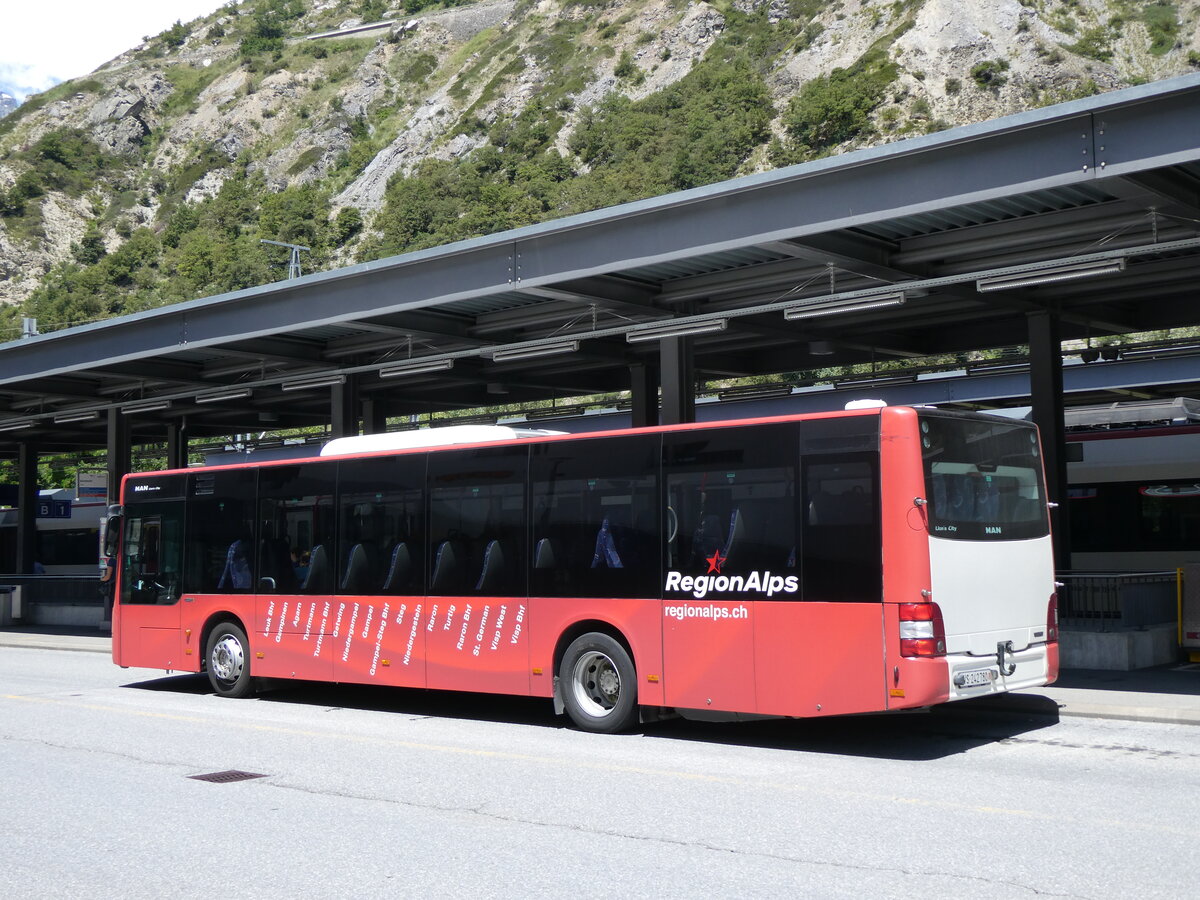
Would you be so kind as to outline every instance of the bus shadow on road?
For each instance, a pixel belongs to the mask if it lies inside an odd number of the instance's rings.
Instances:
[[[275,680],[267,680],[260,684],[254,697],[265,702],[300,705],[324,709],[347,709],[378,712],[413,718],[425,717],[467,719],[549,727],[565,727],[566,720],[555,716],[548,699],[501,695],[491,695],[380,686]],[[126,688],[187,694],[212,694],[213,690],[206,675],[180,674],[124,684]]]
[[[170,674],[153,678],[145,681],[132,682],[122,685],[127,688],[185,694],[197,694],[212,693],[212,688],[207,677],[202,674],[184,673],[182,674]]]
[[[1036,732],[1058,724],[1058,706],[1053,700],[1034,694],[996,696],[948,704],[925,711],[800,719],[769,719],[738,722],[703,722],[674,717],[644,724],[635,734],[644,738],[693,741],[781,750],[912,761],[939,759]],[[305,706],[325,710],[346,709],[376,712],[408,718],[445,718],[557,729],[570,728],[567,718],[555,716],[548,699],[370,686],[279,681],[264,683],[256,696],[260,701]],[[129,688],[185,694],[211,694],[210,684],[204,675],[179,674],[126,684]]]
[[[966,701],[918,711],[799,719],[774,719],[733,723],[706,723],[675,719],[647,727],[646,734],[657,737],[816,753],[908,761],[934,760],[1014,739],[1058,724],[1058,705],[1045,697],[1029,697],[1022,708],[977,701]]]
[[[566,720],[554,716],[550,701],[542,698],[363,685],[279,682],[267,685],[258,696],[272,702],[380,712],[410,718],[435,718],[460,719],[554,728],[564,727]]]

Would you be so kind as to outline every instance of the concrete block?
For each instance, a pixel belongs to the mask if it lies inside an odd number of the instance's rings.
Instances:
[[[95,605],[85,605],[39,603],[41,604],[30,604],[22,623],[26,625],[44,625],[98,628],[102,620],[103,608]]]
[[[22,612],[19,588],[11,586],[0,586],[0,627],[8,626],[20,620]]]
[[[1178,659],[1177,628],[1173,623],[1137,629],[1104,632],[1062,629],[1060,640],[1060,666],[1064,669],[1096,669],[1128,671],[1168,664]]]

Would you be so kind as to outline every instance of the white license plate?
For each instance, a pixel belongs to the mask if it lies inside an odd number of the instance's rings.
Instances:
[[[963,687],[985,686],[990,684],[997,679],[996,672],[991,669],[980,669],[957,673],[954,678],[956,685]]]

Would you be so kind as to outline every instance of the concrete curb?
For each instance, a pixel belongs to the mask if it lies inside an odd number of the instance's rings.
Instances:
[[[0,632],[0,647],[100,653],[111,655],[111,637],[99,635],[95,636],[69,635],[18,634]]]
[[[1068,688],[1048,687],[1000,694],[949,704],[945,708],[969,709],[979,715],[1001,714],[1046,717],[1077,717],[1192,725],[1200,726],[1200,694],[1132,692],[1110,689]]]
[[[1137,707],[1117,705],[1100,705],[1077,702],[1065,702],[1060,709],[1060,715],[1078,717],[1149,722],[1200,726],[1200,711],[1188,709],[1172,709],[1157,707]]]

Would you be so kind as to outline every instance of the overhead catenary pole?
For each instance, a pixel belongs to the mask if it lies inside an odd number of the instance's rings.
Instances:
[[[284,247],[290,249],[287,279],[299,278],[301,274],[299,255],[300,251],[311,252],[310,248],[302,245],[294,244],[266,239],[260,239],[260,243]]]

